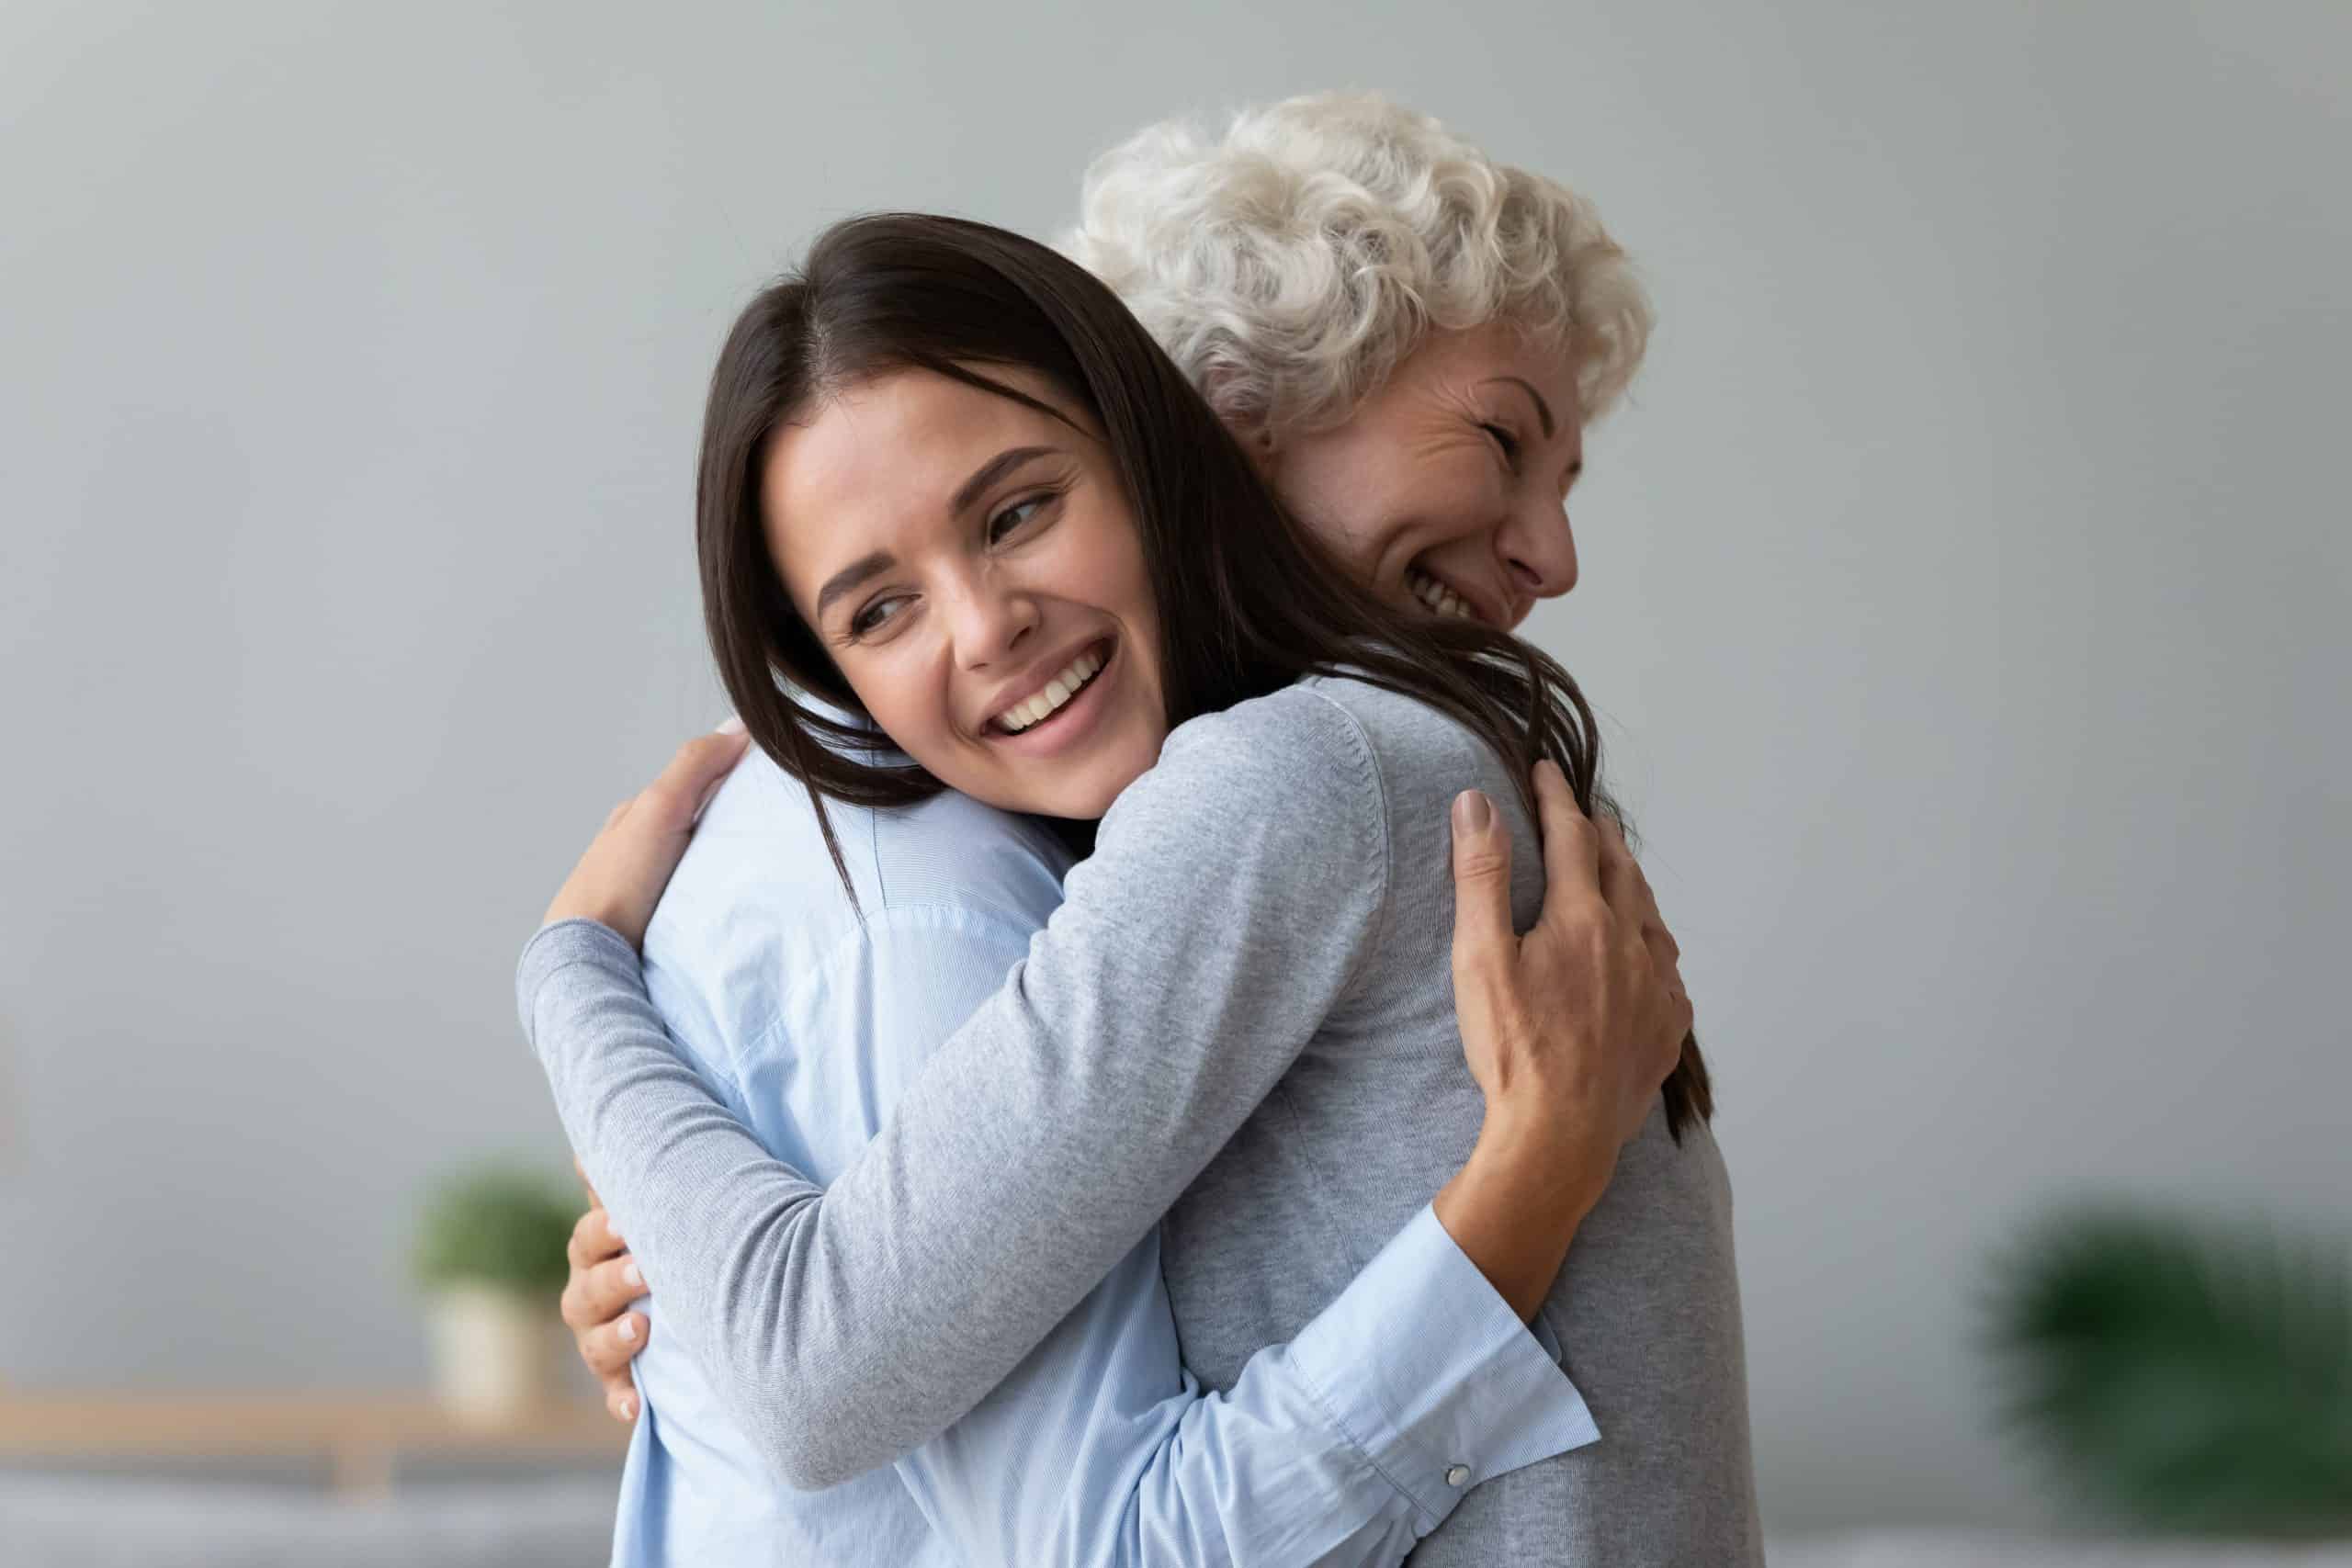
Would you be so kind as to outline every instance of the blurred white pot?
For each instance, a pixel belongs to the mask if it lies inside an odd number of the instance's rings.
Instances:
[[[437,1290],[428,1300],[428,1322],[435,1392],[448,1407],[470,1418],[494,1423],[553,1403],[560,1395],[560,1324],[551,1303],[491,1286],[454,1285]]]

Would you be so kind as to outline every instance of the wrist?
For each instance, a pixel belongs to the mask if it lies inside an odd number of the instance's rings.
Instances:
[[[1558,1109],[1492,1104],[1464,1170],[1499,1190],[1508,1191],[1531,1222],[1574,1228],[1598,1201],[1613,1170],[1616,1150],[1604,1136]]]
[[[1605,1186],[1608,1172],[1592,1173],[1587,1162],[1564,1160],[1561,1133],[1513,1122],[1496,1126],[1492,1117],[1463,1168],[1436,1195],[1432,1207],[1439,1221],[1470,1261],[1522,1319],[1531,1318],[1549,1292],[1579,1225]]]

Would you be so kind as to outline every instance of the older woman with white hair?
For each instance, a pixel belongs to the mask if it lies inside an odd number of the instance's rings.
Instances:
[[[1069,252],[1114,288],[1261,461],[1281,495],[1333,554],[1382,591],[1508,627],[1577,582],[1577,557],[1563,503],[1583,466],[1582,428],[1610,410],[1639,367],[1653,321],[1629,263],[1585,198],[1544,176],[1498,164],[1432,119],[1371,95],[1321,95],[1238,115],[1221,138],[1179,121],[1153,127],[1102,156],[1089,171]]]
[[[1098,1344],[1086,1388],[1054,1385],[1091,1413],[1057,1416],[1031,1384],[980,1400],[965,1346],[905,1338],[901,1312],[856,1310],[931,1267],[900,1252],[888,1278],[857,1278],[840,1255],[745,1280],[765,1247],[672,1247],[659,1261],[657,1304],[677,1306],[715,1395],[743,1420],[824,1427],[795,1438],[798,1482],[831,1481],[898,1459],[913,1514],[868,1490],[824,1517],[843,1562],[913,1561],[943,1537],[967,1557],[1001,1549],[1006,1562],[1314,1561],[1458,1562],[1759,1562],[1727,1179],[1708,1127],[1713,1096],[1690,1046],[1655,1111],[1616,1155],[1605,1193],[1578,1217],[1559,1284],[1530,1307],[1533,1333],[1571,1377],[1599,1438],[1563,1439],[1559,1422],[1498,1456],[1487,1424],[1501,1416],[1368,1358],[1368,1388],[1326,1387],[1323,1402],[1383,1427],[1358,1456],[1370,1470],[1429,1468],[1424,1481],[1387,1476],[1404,1523],[1333,1529],[1327,1478],[1306,1462],[1289,1482],[1205,1400],[1134,1452],[1138,1424],[1103,1423],[1102,1404],[1172,1411],[1205,1388],[1235,1391],[1344,1283],[1374,1271],[1334,1223],[1324,1248],[1296,1235],[1280,1276],[1220,1257],[1216,1231],[1276,1222],[1259,1165],[1219,1158],[1168,1218],[1162,1299],[1127,1303],[1115,1330],[1080,1309],[1032,1359],[1055,1360],[1074,1338]],[[1617,399],[1640,361],[1650,316],[1623,257],[1583,200],[1552,181],[1496,164],[1430,119],[1365,96],[1325,96],[1238,116],[1220,139],[1176,124],[1148,130],[1094,164],[1069,251],[1114,288],[1204,396],[1338,568],[1402,604],[1509,628],[1577,577],[1565,502],[1583,465],[1582,428]],[[598,1208],[581,1222],[565,1314],[622,1414],[636,1413],[627,1367],[653,1334],[636,1264]],[[634,1190],[612,1194],[617,1213],[671,1222],[729,1187],[728,1212],[762,1208],[764,1174],[746,1158],[673,1173],[650,1147],[622,1162]],[[578,873],[650,904],[684,823],[645,812],[610,826]],[[746,1321],[776,1326],[771,1302],[746,1318],[744,1292],[782,1291],[822,1319],[830,1348],[771,1361],[718,1355],[710,1339]],[[900,1368],[887,1411],[854,1386],[732,1387],[786,1359],[796,1367]],[[1044,1491],[1001,1469],[1006,1399],[1027,1423],[1046,1422],[1059,1469]],[[693,970],[694,956],[663,949],[713,920],[705,908],[655,920],[645,940],[647,972]],[[663,906],[747,893],[695,845]],[[986,1214],[975,1214],[957,1266],[1021,1273],[1057,1267],[1051,1259],[988,1256]],[[941,1490],[938,1475],[959,1467],[1003,1478],[1001,1506]],[[1181,1342],[1184,1377],[1121,1347]],[[1244,1135],[1272,1139],[1283,1096],[1317,1091],[1281,1086]],[[594,1089],[600,1119],[643,1088],[612,1080]],[[1172,1452],[1189,1442],[1213,1455],[1189,1486]],[[1365,1169],[1322,1179],[1379,1182],[1380,1150],[1362,1146]],[[1134,1326],[1136,1316],[1173,1314],[1173,1342]],[[930,1461],[908,1469],[908,1435],[929,1434]],[[1475,1465],[1438,1456],[1432,1442],[1480,1452]],[[828,1223],[855,1231],[862,1216],[835,1209]],[[1006,1296],[957,1277],[1004,1313]],[[781,1451],[755,1432],[750,1452]]]

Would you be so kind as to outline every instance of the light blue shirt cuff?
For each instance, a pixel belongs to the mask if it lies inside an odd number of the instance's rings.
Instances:
[[[1600,1434],[1588,1407],[1556,1357],[1505,1302],[1426,1206],[1288,1347],[1288,1359],[1341,1430],[1417,1508],[1422,1536],[1438,1527],[1474,1484],[1598,1440]]]

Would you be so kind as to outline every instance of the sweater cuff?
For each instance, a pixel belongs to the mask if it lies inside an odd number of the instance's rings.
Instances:
[[[1288,1345],[1287,1356],[1340,1429],[1415,1506],[1417,1534],[1425,1536],[1445,1519],[1472,1485],[1598,1440],[1600,1435],[1584,1400],[1557,1360],[1461,1250],[1426,1205],[1322,1314]]]

